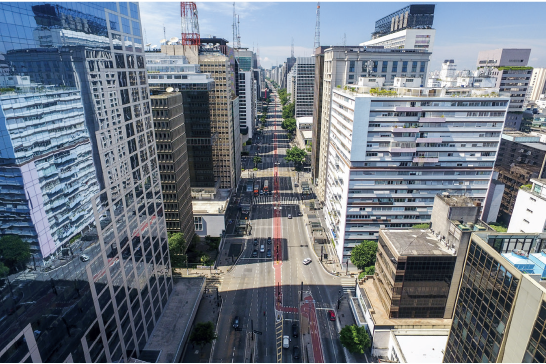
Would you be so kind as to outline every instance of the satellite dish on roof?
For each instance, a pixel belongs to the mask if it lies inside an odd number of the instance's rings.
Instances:
[[[179,88],[175,88],[175,91],[178,92],[179,90]]]
[[[171,41],[167,41],[167,45],[171,45]]]
[[[152,45],[151,49],[152,48],[154,49],[157,48],[157,45]]]
[[[168,40],[164,39],[163,39],[160,41],[160,43],[164,43]]]
[[[168,87],[166,90],[166,92],[170,92],[174,91],[173,87]]]
[[[146,45],[148,48],[151,44],[152,43],[147,43]]]
[[[175,43],[180,39],[176,37],[172,37],[171,39],[170,37],[170,41],[173,43]]]

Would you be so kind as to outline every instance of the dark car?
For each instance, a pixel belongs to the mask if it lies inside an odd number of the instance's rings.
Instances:
[[[266,255],[267,258],[271,258],[272,255],[271,250],[272,249],[268,249]]]
[[[237,329],[238,327],[239,329],[239,317],[237,316],[236,315],[233,321],[233,328]]]
[[[270,245],[272,244],[272,239],[273,238],[269,237],[267,239],[267,244]]]
[[[299,329],[298,324],[294,322],[292,325],[292,334],[294,338],[297,338],[299,335]]]
[[[300,359],[300,348],[298,346],[294,346],[293,349],[293,358],[296,359]]]
[[[336,316],[334,311],[332,310],[328,310],[328,316],[330,321],[334,321],[336,320]]]
[[[252,254],[252,257],[258,257],[258,251],[255,249]]]
[[[253,242],[253,245],[257,246],[258,244],[258,240],[256,237]]]

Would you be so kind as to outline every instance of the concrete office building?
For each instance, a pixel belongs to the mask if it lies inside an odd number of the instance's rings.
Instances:
[[[319,200],[323,202],[325,197],[326,170],[330,132],[330,110],[332,102],[332,90],[337,88],[356,84],[359,77],[368,76],[385,78],[384,86],[393,85],[395,77],[407,77],[425,79],[427,72],[428,64],[431,53],[425,50],[385,49],[373,49],[362,47],[336,47],[324,49],[324,72],[322,77],[323,81],[320,142],[318,177],[316,192]]]
[[[314,57],[297,57],[295,65],[291,68],[294,73],[295,84],[294,88],[295,116],[296,118],[301,117],[312,116],[313,112],[314,81],[315,71],[314,73],[315,64]]]
[[[211,130],[217,137],[212,146],[215,178],[220,180],[220,189],[235,189],[240,179],[241,171],[241,152],[242,146],[239,121],[239,100],[236,94],[235,75],[235,61],[233,49],[224,44],[228,42],[220,38],[214,38],[201,39],[202,44],[199,53],[199,64],[203,73],[210,73],[215,82],[214,91],[210,92],[210,102]]]
[[[526,102],[534,102],[544,97],[540,97],[546,93],[546,68],[534,68],[532,72],[527,93]]]
[[[292,103],[295,101],[295,97],[296,93],[295,88],[296,84],[295,75],[296,70],[297,69],[293,68],[292,69],[287,75],[287,82],[286,91],[288,95],[289,93],[289,102]]]
[[[256,86],[253,76],[253,72],[249,71],[239,71],[238,76],[239,92],[238,90],[239,104],[240,132],[243,136],[242,143],[253,137],[256,121],[256,94],[254,90]]]
[[[195,234],[191,201],[190,178],[183,106],[182,94],[178,92],[171,92],[151,96],[152,113],[153,117],[160,176],[164,205],[167,231],[173,233],[182,232],[187,242],[190,242]]]
[[[320,166],[319,161],[321,147],[322,115],[323,91],[324,61],[324,50],[328,47],[322,46],[315,49],[315,55],[314,53],[315,67],[314,87],[313,108],[312,146],[311,163],[311,173],[314,184],[318,184],[319,170]]]
[[[546,179],[531,179],[530,184],[521,186],[518,193],[513,212],[507,232],[512,233],[539,233],[546,232],[546,216],[543,211],[546,211]]]
[[[447,363],[464,362],[544,362],[546,358],[546,290],[543,279],[546,256],[543,251],[546,247],[546,234],[475,232],[471,236],[465,261],[463,275],[458,292],[457,302],[443,361]]]
[[[510,92],[510,103],[505,123],[505,130],[517,131],[521,130],[525,99],[529,86],[533,68],[527,66],[530,57],[531,49],[494,49],[496,50],[481,51],[478,56],[477,64],[478,70],[483,70],[486,75],[491,75],[497,78],[496,87],[502,92]]]
[[[387,49],[425,49],[430,52],[432,52],[436,30],[432,28],[434,17],[435,4],[414,4],[405,7],[375,22],[375,28],[371,40],[361,43],[360,46],[381,46]]]
[[[532,178],[546,178],[546,172],[545,168],[546,162],[546,144],[540,142],[540,137],[526,133],[516,132],[503,133],[497,157],[495,164],[495,179],[504,185],[498,220],[508,224],[514,212],[514,207],[519,189],[521,185],[529,184]],[[496,221],[496,218],[489,221]]]
[[[481,202],[485,198],[499,143],[508,101],[508,96],[487,97],[491,89],[429,89],[419,87],[420,80],[414,81],[414,86],[394,87],[389,90],[397,94],[389,97],[370,94],[371,87],[384,81],[373,78],[362,78],[353,91],[334,88],[330,121],[330,131],[325,198],[325,214],[328,230],[332,233],[339,258],[344,261],[350,256],[351,248],[364,239],[377,239],[379,228],[400,227],[410,227],[418,223],[430,221],[434,196],[439,192],[447,190],[452,194],[466,195]],[[411,84],[410,80],[395,79],[395,84]]]
[[[216,137],[211,130],[210,105],[210,94],[216,85],[210,74],[201,73],[199,64],[189,64],[185,56],[168,55],[164,53],[146,52],[146,65],[148,72],[148,80],[151,94],[162,94],[169,87],[179,91],[182,95],[188,156],[188,164],[190,176],[190,184],[192,189],[218,189],[220,181],[216,179],[214,174],[212,144]]]
[[[68,143],[66,150],[57,150],[40,160],[50,165],[36,168],[48,173],[58,168],[59,186],[48,186],[59,192],[84,187],[85,178],[73,179],[74,173],[64,167],[82,168],[87,173],[83,158],[91,151],[99,191],[88,198],[92,206],[95,227],[92,245],[78,239],[67,250],[66,260],[52,262],[53,270],[23,271],[16,276],[10,275],[11,286],[2,288],[2,311],[7,312],[17,306],[17,314],[5,316],[0,325],[0,356],[4,362],[127,362],[140,356],[162,313],[173,289],[166,229],[148,88],[138,3],[67,3],[0,3],[1,27],[12,32],[2,32],[0,52],[7,73],[18,76],[29,76],[31,83],[42,83],[45,91],[51,85],[69,87],[49,102],[64,116],[30,113],[43,122],[58,122],[53,129],[49,124],[47,133],[58,132],[58,140],[45,139],[36,144],[23,146],[37,152],[46,151],[48,143]],[[61,130],[77,126],[81,108],[83,104],[85,127],[89,133],[90,150],[78,150]],[[42,38],[32,36],[35,29],[53,29],[70,33],[70,37]],[[57,201],[75,207],[81,195],[72,200]],[[32,125],[35,121],[18,118],[17,123]],[[83,128],[73,129],[79,139],[84,136]],[[77,87],[79,91],[69,97],[70,87]],[[69,213],[70,218],[80,211],[76,210]],[[43,102],[29,99],[30,104]]]

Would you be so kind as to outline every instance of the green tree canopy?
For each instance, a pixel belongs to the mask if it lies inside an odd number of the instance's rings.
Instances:
[[[294,162],[297,166],[303,163],[307,154],[307,152],[303,149],[301,149],[296,146],[286,150],[286,155],[285,160],[290,162]]]
[[[282,107],[282,118],[284,119],[293,118],[295,115],[295,104],[293,103],[288,103]]]
[[[4,277],[8,275],[9,273],[9,268],[5,266],[1,261],[0,263],[0,277]]]
[[[0,238],[0,253],[1,259],[6,267],[11,270],[15,268],[19,265],[27,261],[31,256],[30,247],[28,243],[23,241],[19,236],[13,235],[5,235]]]
[[[169,251],[173,254],[184,254],[186,249],[186,243],[185,238],[183,233],[174,233],[169,237],[168,241]]]
[[[354,353],[358,353],[362,354],[371,346],[371,342],[368,334],[364,326],[359,327],[355,324],[345,326],[340,332],[340,339],[341,343],[349,352]]]
[[[202,323],[204,322],[197,323],[190,337],[190,341],[194,342],[202,347],[207,344],[212,343],[213,340],[217,338],[214,328],[213,322],[209,321]]]
[[[365,276],[366,275],[374,275],[375,271],[375,266],[371,265],[373,266],[369,266],[365,268],[363,272]]]
[[[286,118],[288,119],[284,119],[281,125],[281,127],[291,133],[294,132],[297,126],[296,124],[296,120],[293,118]]]
[[[350,260],[359,270],[363,270],[370,266],[374,266],[376,258],[377,248],[377,241],[365,240],[360,243],[352,249],[351,254]]]
[[[262,162],[262,158],[259,156],[255,156],[253,159],[253,161],[255,165],[256,168],[257,164],[261,163]]]

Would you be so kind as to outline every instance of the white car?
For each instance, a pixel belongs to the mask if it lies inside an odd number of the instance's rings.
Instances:
[[[80,260],[83,262],[89,261],[90,257],[88,255],[84,254],[80,255]]]
[[[283,348],[288,350],[289,346],[290,339],[288,335],[284,335],[286,336],[283,336]]]
[[[303,260],[303,264],[306,265],[310,264],[312,261],[310,258],[306,258]]]

